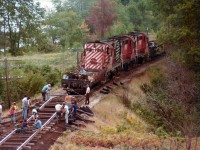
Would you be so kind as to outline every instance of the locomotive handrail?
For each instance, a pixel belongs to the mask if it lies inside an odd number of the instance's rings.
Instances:
[[[17,148],[17,150],[20,150],[25,146],[38,134],[45,126],[49,124],[51,120],[55,118],[56,114],[56,111],[51,117],[51,118],[47,120],[43,126],[39,129],[37,129],[37,131],[32,134],[28,139]]]

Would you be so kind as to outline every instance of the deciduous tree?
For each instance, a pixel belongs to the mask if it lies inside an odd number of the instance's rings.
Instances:
[[[10,0],[6,0],[8,1],[3,0],[2,2],[1,9],[1,16],[4,20],[6,29],[6,32],[7,38],[10,44],[10,48],[9,51],[10,51],[12,55],[17,55],[19,51],[20,46],[25,45],[31,45],[35,42],[35,35],[39,33],[38,31],[40,27],[40,23],[43,16],[44,10],[40,7],[39,3],[35,4],[34,4],[33,0],[14,0],[16,1]]]
[[[88,17],[87,16],[87,21],[92,25],[95,30],[95,31],[100,38],[103,38],[106,31],[110,30],[109,29],[113,24],[116,19],[116,15],[115,4],[113,0],[98,0],[98,2],[93,5],[92,8],[92,9]]]

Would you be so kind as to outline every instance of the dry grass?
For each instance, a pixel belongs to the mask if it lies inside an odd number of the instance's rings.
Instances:
[[[96,122],[93,124],[88,124],[86,128],[84,128],[85,132],[84,131],[74,132],[75,133],[68,132],[58,139],[55,143],[51,148],[51,150],[55,150],[59,149],[63,150],[66,149],[75,150],[79,149],[86,150],[96,150],[117,149],[115,150],[122,149],[130,149],[135,148],[150,147],[154,149],[159,146],[160,141],[158,137],[154,135],[150,134],[146,131],[147,124],[137,116],[131,111],[126,108],[121,101],[119,96],[115,94],[110,94],[102,99],[99,103],[95,105],[93,109],[95,116],[93,119]],[[140,80],[133,82],[135,88],[136,86],[140,94],[139,97],[143,94],[139,89],[140,84]],[[116,93],[122,93],[121,88],[116,89]]]

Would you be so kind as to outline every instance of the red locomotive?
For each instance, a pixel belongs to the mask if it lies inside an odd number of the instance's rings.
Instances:
[[[62,79],[61,83],[63,88],[65,88],[68,92],[72,92],[75,94],[84,94],[87,83],[92,87],[99,83],[103,83],[110,79],[121,70],[127,70],[129,66],[139,63],[143,63],[143,61],[154,57],[157,55],[157,47],[153,41],[149,42],[148,36],[144,33],[131,32],[131,33],[125,35],[112,37],[106,40],[85,43],[83,47],[83,52],[82,52],[78,77],[76,79],[72,78]]]

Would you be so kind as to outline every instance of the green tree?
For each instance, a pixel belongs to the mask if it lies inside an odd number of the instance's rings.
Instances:
[[[10,48],[9,50],[12,55],[17,55],[19,52],[19,48],[22,46],[28,46],[32,45],[36,42],[35,38],[38,33],[41,33],[37,31],[40,29],[40,25],[42,17],[43,17],[44,11],[40,6],[39,3],[35,4],[34,4],[33,0],[14,0],[16,1],[10,0],[6,0],[8,1],[1,1],[1,7],[0,5],[1,13],[1,17],[4,18],[6,30],[6,35],[9,42],[9,46]]]
[[[68,47],[73,47],[75,43],[82,43],[84,39],[87,32],[87,29],[83,28],[81,26],[84,22],[81,18],[76,12],[68,10],[60,12],[56,12],[54,13],[49,15],[47,20],[46,21],[46,30],[48,35],[51,39],[54,44],[58,43],[64,47],[70,46]]]
[[[200,25],[199,27],[200,21],[200,15],[199,11],[200,7],[200,4],[198,0],[193,0],[189,1],[185,0],[173,0],[175,1],[167,0],[165,1],[153,0],[155,8],[159,13],[157,14],[157,18],[162,22],[161,27],[161,29],[158,35],[159,35],[160,40],[167,45],[171,45],[171,50],[172,48],[175,52],[179,51],[179,55],[181,53],[177,58],[180,62],[188,65],[192,68],[196,70],[200,70],[200,37]]]

